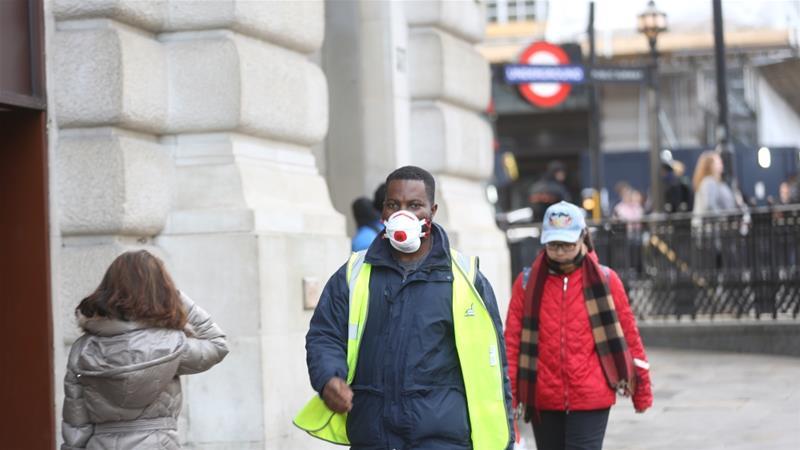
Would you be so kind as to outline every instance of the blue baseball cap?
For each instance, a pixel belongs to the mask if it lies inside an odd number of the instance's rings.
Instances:
[[[542,244],[556,241],[573,243],[579,240],[583,231],[586,227],[584,212],[577,206],[562,200],[561,202],[551,205],[545,212],[543,222],[543,231],[540,239]]]

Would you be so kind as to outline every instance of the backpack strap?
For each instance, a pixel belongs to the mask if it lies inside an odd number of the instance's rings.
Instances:
[[[522,273],[523,277],[522,282],[522,286],[523,290],[525,290],[527,286],[532,270],[532,266],[528,266],[524,268],[523,269]]]
[[[610,267],[600,264],[601,269],[605,275],[607,284],[609,281],[610,283],[610,271],[611,271]]]

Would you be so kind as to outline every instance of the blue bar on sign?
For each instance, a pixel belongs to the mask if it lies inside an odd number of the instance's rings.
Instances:
[[[579,65],[534,65],[512,64],[504,66],[504,76],[507,84],[541,83],[550,82],[578,84],[585,83],[585,70],[583,66]]]

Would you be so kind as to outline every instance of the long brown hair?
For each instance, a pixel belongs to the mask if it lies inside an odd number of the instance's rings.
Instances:
[[[708,176],[713,176],[712,168],[715,157],[719,157],[718,153],[712,150],[706,150],[699,156],[692,180],[694,190],[697,191],[703,179]]]
[[[117,257],[108,268],[100,284],[93,293],[81,301],[75,310],[87,317],[97,316],[128,321],[136,321],[160,328],[182,329],[186,323],[187,317],[177,290],[162,261],[158,258],[145,250],[126,252]]]

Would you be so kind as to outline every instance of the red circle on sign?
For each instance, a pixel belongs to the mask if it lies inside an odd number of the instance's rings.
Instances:
[[[545,96],[536,93],[532,87],[533,83],[519,84],[520,93],[530,102],[537,106],[548,108],[556,106],[565,100],[571,91],[571,85],[567,83],[559,83],[558,89],[554,94]],[[529,60],[533,58],[538,53],[547,53],[553,56],[557,60],[559,64],[569,64],[569,58],[561,47],[542,41],[532,44],[524,50],[520,57],[520,64],[530,64]]]

